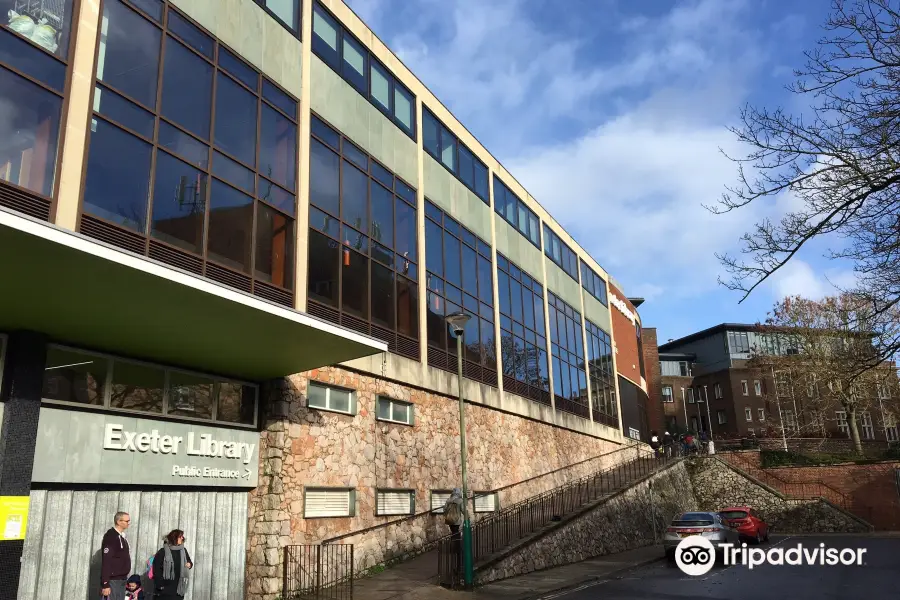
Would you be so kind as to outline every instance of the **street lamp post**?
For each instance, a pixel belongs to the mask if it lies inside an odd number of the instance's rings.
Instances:
[[[472,588],[474,579],[474,574],[472,550],[472,536],[469,509],[467,478],[467,461],[465,411],[463,396],[463,353],[462,343],[465,325],[472,316],[460,311],[448,315],[444,318],[456,334],[457,340],[458,386],[459,418],[461,463],[462,493],[464,502],[462,535],[463,575],[466,588]]]

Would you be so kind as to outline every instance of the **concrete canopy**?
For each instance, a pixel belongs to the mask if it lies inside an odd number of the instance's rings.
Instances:
[[[383,342],[167,266],[0,208],[0,331],[31,330],[45,333],[55,342],[253,381],[260,381],[387,351]]]

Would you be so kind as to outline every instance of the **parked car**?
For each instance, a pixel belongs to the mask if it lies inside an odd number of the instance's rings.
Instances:
[[[739,543],[739,533],[734,529],[716,512],[687,512],[678,515],[667,529],[664,538],[664,547],[666,556],[670,561],[674,561],[676,548],[683,538],[693,535],[702,535],[714,544],[723,543]]]
[[[769,540],[770,526],[761,518],[757,512],[750,507],[746,506],[738,506],[723,509],[718,512],[726,522],[738,532],[740,540],[752,541],[758,544]]]

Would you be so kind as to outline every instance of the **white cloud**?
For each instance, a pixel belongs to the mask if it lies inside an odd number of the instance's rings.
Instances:
[[[808,298],[817,300],[826,296],[838,294],[841,290],[851,288],[857,279],[852,271],[835,269],[825,270],[814,269],[809,263],[795,258],[783,267],[773,275],[769,286],[775,299],[779,300],[785,297],[798,295]]]

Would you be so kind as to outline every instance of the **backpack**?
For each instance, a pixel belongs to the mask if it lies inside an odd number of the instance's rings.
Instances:
[[[153,564],[154,556],[147,559],[146,564],[145,576],[149,579],[153,580]]]
[[[449,525],[459,525],[462,520],[462,516],[459,503],[455,502],[451,502],[446,509],[445,514],[445,523]]]

